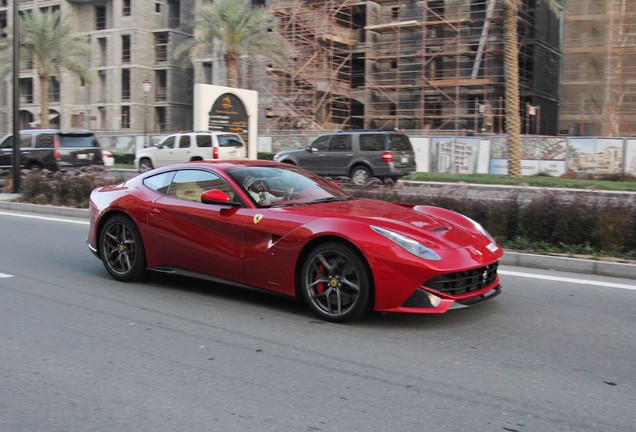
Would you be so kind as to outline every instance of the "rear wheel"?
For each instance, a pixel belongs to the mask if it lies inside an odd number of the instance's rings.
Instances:
[[[140,160],[139,165],[139,171],[141,172],[145,172],[153,169],[153,165],[149,158],[144,158]]]
[[[364,261],[356,250],[349,246],[338,243],[326,243],[313,249],[304,262],[301,274],[301,288],[303,297],[311,309],[324,320],[334,322],[343,322],[358,319],[371,310],[372,296],[371,278]]]
[[[370,170],[366,167],[362,165],[356,165],[351,171],[351,176],[350,174],[352,180],[355,185],[363,185],[370,179],[371,175]]]
[[[144,273],[146,265],[145,250],[141,236],[136,226],[132,220],[125,216],[115,216],[108,220],[101,231],[99,244],[100,256],[106,269],[114,279],[127,282],[141,279]]]

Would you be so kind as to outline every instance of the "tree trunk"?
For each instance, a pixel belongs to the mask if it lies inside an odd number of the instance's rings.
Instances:
[[[49,113],[49,94],[50,78],[50,74],[45,72],[39,74],[39,80],[41,108],[40,117],[40,124],[42,128],[50,128]]]
[[[225,56],[225,60],[227,69],[227,83],[228,87],[232,87],[237,88],[239,79],[240,67],[240,54],[233,52],[227,52]]]
[[[517,17],[518,7],[515,1],[511,1],[504,7],[504,55],[505,77],[506,122],[508,157],[508,176],[514,178],[521,178],[521,142],[520,131],[521,127],[520,118],[520,108],[518,60],[519,54],[517,28]]]

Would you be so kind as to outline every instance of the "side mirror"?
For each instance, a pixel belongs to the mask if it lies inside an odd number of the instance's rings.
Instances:
[[[313,153],[317,153],[319,150],[316,148],[309,146],[307,147],[307,151]]]
[[[240,204],[231,201],[229,195],[222,191],[217,189],[213,189],[204,192],[201,196],[201,202],[205,204],[230,205],[228,206],[239,206]]]

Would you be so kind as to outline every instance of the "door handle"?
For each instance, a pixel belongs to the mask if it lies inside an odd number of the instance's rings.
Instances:
[[[159,215],[161,212],[161,210],[156,208],[152,208],[151,211],[151,215]]]

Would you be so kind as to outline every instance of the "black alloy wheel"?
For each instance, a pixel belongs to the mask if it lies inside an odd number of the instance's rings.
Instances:
[[[360,318],[370,310],[372,303],[372,297],[371,277],[363,259],[357,251],[351,247],[340,243],[326,243],[313,249],[304,262],[301,275],[301,288],[303,296],[310,308],[324,320],[332,322],[344,322]]]
[[[146,263],[144,245],[140,234],[136,226],[131,219],[125,216],[118,215],[111,218],[107,221],[101,231],[99,243],[100,252],[100,256],[106,269],[113,278],[117,280],[127,282],[141,279],[145,271]]]

